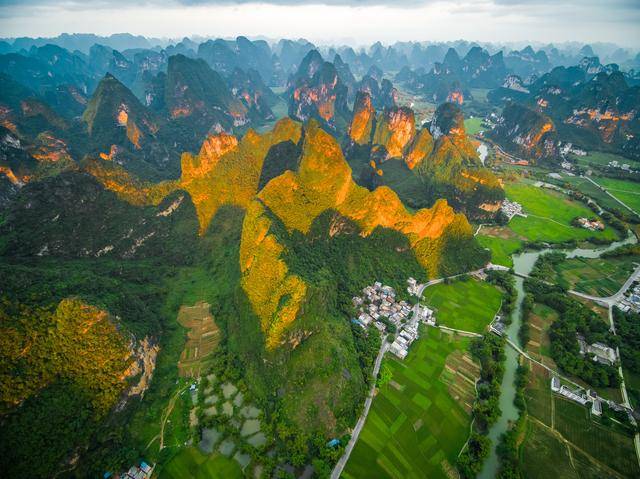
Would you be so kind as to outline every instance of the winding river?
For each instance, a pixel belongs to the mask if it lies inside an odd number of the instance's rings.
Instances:
[[[514,348],[505,345],[505,371],[499,401],[501,415],[496,423],[491,428],[488,435],[491,440],[491,451],[483,466],[478,478],[483,479],[491,479],[497,476],[499,465],[496,449],[500,436],[507,431],[509,424],[517,420],[519,412],[513,403],[516,391],[514,383],[518,362],[518,354]],[[550,251],[560,251],[566,254],[568,258],[582,257],[587,258],[598,258],[604,253],[626,244],[632,244],[638,241],[635,235],[630,232],[626,239],[612,243],[605,247],[593,249],[578,248],[571,250],[548,249],[524,252],[513,256],[514,270],[517,274],[529,275],[539,256]],[[524,282],[523,277],[515,276],[515,285],[517,292],[516,304],[512,314],[512,323],[505,329],[505,334],[516,344],[521,348],[518,332],[522,323],[522,304],[525,294],[523,286]]]

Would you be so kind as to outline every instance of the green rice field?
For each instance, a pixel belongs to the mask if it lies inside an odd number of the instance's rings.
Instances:
[[[502,238],[480,234],[476,236],[476,238],[481,246],[488,248],[491,252],[491,259],[492,263],[509,267],[513,266],[512,254],[520,249],[522,245],[522,241],[516,238]]]
[[[625,282],[640,261],[640,256],[633,256],[632,255],[613,258],[574,258],[566,260],[555,266],[558,278],[556,282],[562,282],[568,284],[571,289],[592,295],[606,297],[615,294]]]
[[[239,465],[234,459],[226,457],[220,454],[206,455],[195,447],[190,447],[182,450],[165,465],[159,475],[160,479],[185,479],[189,478],[200,479],[210,478],[211,479],[239,479],[244,477]]]
[[[597,183],[602,186],[611,194],[627,205],[637,213],[640,214],[640,183],[631,181],[608,178],[593,178]]]
[[[596,214],[586,206],[569,199],[563,193],[525,183],[511,183],[504,186],[507,198],[522,204],[524,212],[528,215],[526,218],[517,216],[512,219],[509,224],[510,228],[517,234],[527,238],[531,241],[558,243],[570,240],[586,240],[590,238],[613,240],[618,239],[616,234],[609,226],[603,231],[592,231],[582,228],[573,227],[570,222],[577,217],[592,217]]]
[[[438,323],[451,328],[480,333],[484,331],[488,325],[493,319],[501,304],[501,291],[491,284],[473,279],[455,281],[449,284],[441,283],[427,287],[423,294],[423,303],[435,310],[436,319]]]
[[[604,425],[600,419],[591,416],[590,409],[551,392],[549,385],[549,376],[546,370],[534,366],[525,394],[527,406],[527,415],[525,433],[520,449],[521,464],[524,477],[545,479],[551,477],[583,478],[588,477],[637,477],[640,472],[632,438],[629,433],[616,424]],[[561,477],[557,472],[562,470]]]
[[[454,353],[466,350],[470,340],[447,335],[435,329],[425,328],[420,339],[415,343],[404,361],[389,358],[387,364],[392,372],[392,379],[387,385],[382,386],[374,400],[365,425],[341,477],[347,479],[375,478],[379,479],[448,478],[447,472],[454,472],[457,455],[465,443],[469,433],[470,417],[461,404],[452,397],[443,376],[448,370],[444,367],[448,357]],[[468,386],[473,392],[473,382]]]

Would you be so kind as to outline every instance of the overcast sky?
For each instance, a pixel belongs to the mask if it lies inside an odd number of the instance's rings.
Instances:
[[[377,40],[388,43],[398,40],[452,40],[461,39],[498,42],[557,42],[568,41],[591,42],[613,42],[623,46],[640,47],[640,0],[355,0],[264,0],[257,2],[250,0],[112,0],[0,0],[0,36],[53,36],[63,33],[93,33],[101,35],[124,32],[151,36],[175,38],[192,35],[231,37],[239,35],[294,38],[303,37],[319,43],[346,42],[357,44],[367,44]]]

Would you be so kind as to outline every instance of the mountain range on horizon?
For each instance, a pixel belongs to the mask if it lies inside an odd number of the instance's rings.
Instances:
[[[640,341],[632,305],[639,280],[637,185],[640,180],[640,52],[605,43],[509,46],[463,41],[374,43],[365,47],[317,45],[303,39],[187,38],[175,41],[134,35],[64,34],[54,38],[0,39],[0,460],[5,477],[270,478],[550,478],[549,453],[574,477],[636,477],[634,436],[637,444],[640,362],[633,345]],[[516,260],[523,253],[536,260],[525,272]]]

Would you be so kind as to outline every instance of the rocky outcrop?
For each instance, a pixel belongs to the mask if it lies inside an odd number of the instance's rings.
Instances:
[[[490,135],[496,141],[507,151],[524,158],[536,161],[554,158],[558,155],[557,148],[556,129],[554,124],[548,116],[519,104],[511,103],[506,107]]]
[[[346,124],[349,114],[347,103],[348,92],[346,87],[342,82],[334,65],[328,62],[324,62],[317,51],[313,50],[307,54],[298,71],[289,81],[287,89],[289,100],[289,116],[303,122],[313,118],[333,129]]]
[[[283,332],[296,317],[307,289],[301,278],[290,272],[282,257],[283,249],[272,229],[272,224],[265,209],[278,218],[289,231],[296,230],[307,234],[314,220],[323,212],[331,209],[356,222],[364,235],[370,235],[378,226],[393,229],[406,235],[422,265],[432,274],[436,274],[441,260],[439,241],[451,227],[462,237],[471,235],[471,228],[463,215],[456,214],[446,201],[439,201],[430,209],[423,209],[412,215],[405,208],[395,193],[385,186],[371,192],[353,182],[351,170],[344,158],[341,149],[333,137],[321,129],[317,123],[311,121],[305,129],[301,161],[297,171],[287,171],[267,184],[248,208],[244,226],[241,250],[241,266],[243,287],[261,320],[263,330],[267,336],[267,346],[274,347],[283,341]]]
[[[375,115],[375,110],[372,103],[371,97],[369,93],[361,91],[357,93],[354,108],[353,116],[349,130],[349,137],[351,141],[359,145],[368,144],[371,140]]]
[[[402,158],[405,148],[413,138],[415,134],[415,119],[413,111],[407,107],[397,107],[386,109],[378,118],[372,144],[385,147],[387,158]]]

